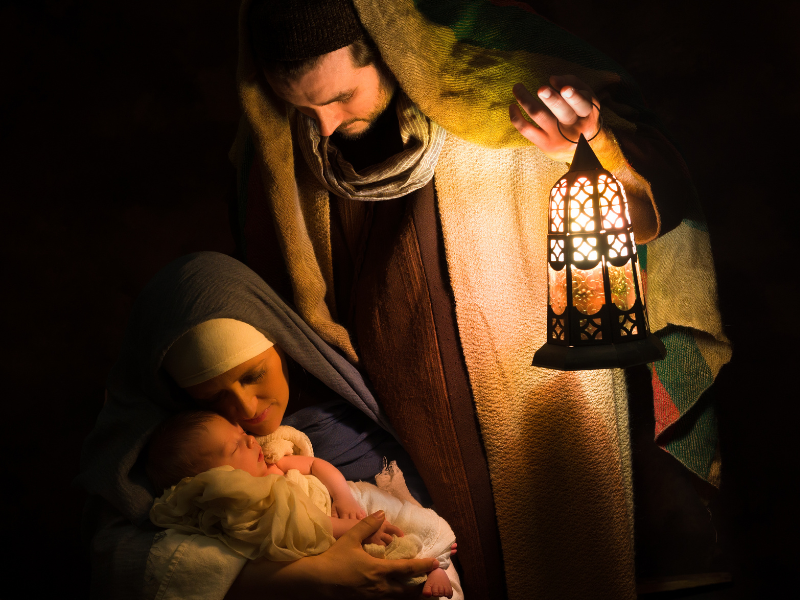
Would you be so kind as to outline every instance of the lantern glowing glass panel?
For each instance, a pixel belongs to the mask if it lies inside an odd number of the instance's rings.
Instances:
[[[577,370],[626,367],[662,359],[666,352],[660,340],[648,331],[637,253],[623,186],[611,173],[603,169],[585,138],[581,136],[570,170],[553,186],[550,196],[548,246],[548,304],[547,342],[534,355],[533,365],[563,370]]]

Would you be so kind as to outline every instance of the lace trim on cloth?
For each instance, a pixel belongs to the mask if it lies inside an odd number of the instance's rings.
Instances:
[[[370,201],[394,199],[404,196],[424,186],[432,179],[439,155],[446,137],[446,131],[422,114],[417,107],[402,91],[397,91],[397,111],[404,150],[379,164],[369,167],[358,174],[328,137],[321,137],[315,120],[298,112],[294,121],[295,137],[306,161],[316,178],[328,191],[341,198]]]

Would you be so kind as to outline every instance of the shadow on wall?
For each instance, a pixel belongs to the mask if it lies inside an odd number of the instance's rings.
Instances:
[[[102,404],[105,379],[118,350],[133,299],[150,277],[171,259],[202,248],[232,253],[225,202],[234,192],[234,174],[226,155],[239,121],[235,85],[237,3],[212,1],[111,3],[94,0],[23,0],[0,5],[0,60],[2,77],[0,137],[4,146],[2,229],[4,286],[2,358],[5,386],[3,498],[7,540],[14,540],[16,559],[7,571],[24,580],[32,598],[53,590],[77,590],[76,597],[88,597],[88,570],[79,530],[83,494],[70,486],[78,470],[80,447]]]

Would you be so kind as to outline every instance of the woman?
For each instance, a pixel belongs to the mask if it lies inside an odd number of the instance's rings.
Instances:
[[[214,539],[158,530],[147,521],[155,491],[144,473],[142,451],[152,431],[167,415],[194,405],[194,400],[167,375],[161,364],[172,344],[195,325],[213,318],[238,319],[263,331],[301,368],[294,371],[326,386],[295,384],[290,377],[290,387],[328,402],[293,413],[285,422],[307,432],[318,454],[340,468],[348,478],[368,478],[377,474],[376,461],[382,455],[399,458],[411,486],[421,492],[412,465],[390,434],[392,430],[357,370],[324,342],[252,271],[232,258],[216,253],[197,253],[172,262],[149,283],[135,303],[121,354],[109,377],[107,401],[85,443],[79,482],[91,495],[86,508],[85,526],[92,537],[92,594],[97,597],[166,598],[238,598],[269,589],[271,597],[418,598],[420,589],[404,587],[399,581],[432,570],[430,559],[383,561],[369,557],[361,548],[360,541],[381,525],[376,517],[369,516],[323,554],[289,563],[245,560]],[[228,405],[236,399],[230,395],[212,408],[224,416],[237,419],[246,430],[253,416]]]

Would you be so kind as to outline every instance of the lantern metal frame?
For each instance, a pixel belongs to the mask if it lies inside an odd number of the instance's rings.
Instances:
[[[565,371],[629,367],[662,359],[667,354],[663,343],[649,331],[638,259],[623,186],[611,173],[603,168],[585,137],[581,134],[570,170],[552,187],[550,203],[548,238],[548,274],[547,341],[534,355],[532,365]],[[593,305],[602,305],[594,312],[587,312]],[[562,312],[555,313],[554,297],[557,309],[563,304]],[[602,295],[598,292],[602,280]]]

